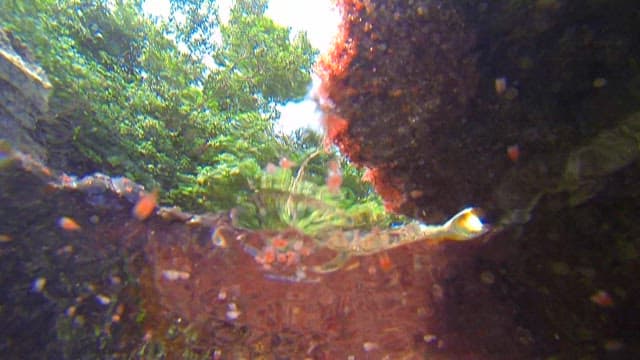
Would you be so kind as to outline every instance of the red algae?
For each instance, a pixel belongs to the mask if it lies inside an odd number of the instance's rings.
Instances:
[[[388,170],[381,168],[371,168],[366,171],[362,180],[371,183],[377,193],[383,198],[385,209],[391,212],[398,212],[405,203],[407,199],[402,190],[402,182],[398,179],[393,177]]]

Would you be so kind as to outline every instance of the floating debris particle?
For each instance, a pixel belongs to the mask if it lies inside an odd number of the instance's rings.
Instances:
[[[621,340],[615,339],[609,339],[604,342],[603,346],[606,351],[613,352],[622,350],[624,348],[624,344]]]
[[[366,352],[368,352],[376,350],[380,347],[378,343],[372,342],[366,342],[364,343],[363,344],[363,350]]]
[[[285,157],[282,157],[279,162],[279,166],[284,169],[289,169],[295,166],[297,164]]]
[[[71,305],[73,306],[69,306],[66,310],[65,313],[68,317],[72,317],[76,314],[77,310],[77,307],[75,305]]]
[[[146,330],[142,340],[143,340],[143,342],[147,343],[151,341],[153,337],[153,333],[152,330]]]
[[[289,266],[296,264],[299,262],[299,258],[300,258],[298,254],[292,251],[287,251],[286,253],[287,259],[286,264]]]
[[[58,219],[57,223],[59,227],[66,231],[77,231],[81,230],[81,226],[73,219],[65,216]]]
[[[494,83],[495,87],[495,90],[498,95],[500,95],[504,94],[507,89],[507,81],[506,77],[498,77],[500,78],[496,78]]]
[[[519,342],[524,345],[530,345],[534,343],[535,341],[533,337],[533,336],[529,330],[522,327],[517,327],[515,334]]]
[[[613,307],[614,303],[613,299],[608,292],[603,290],[599,290],[590,297],[590,300],[597,305],[603,307]]]
[[[439,301],[438,302],[444,299],[444,291],[442,287],[438,284],[433,284],[431,289],[432,295],[435,301]]]
[[[167,269],[169,270],[164,270],[162,271],[162,275],[165,279],[170,281],[183,280],[187,280],[191,277],[189,272],[171,269]]]
[[[43,291],[45,286],[46,286],[47,281],[46,278],[42,277],[39,277],[35,279],[32,285],[32,291],[37,292],[39,293]]]
[[[13,239],[10,235],[4,234],[0,234],[0,243],[4,243],[11,242]]]
[[[110,281],[111,285],[121,285],[122,283],[122,279],[121,277],[117,275],[112,275],[114,276],[110,276]]]
[[[495,281],[495,276],[492,272],[488,271],[482,271],[480,275],[480,279],[482,283],[489,285],[493,284]]]
[[[226,316],[228,320],[235,320],[239,317],[241,313],[238,309],[237,305],[234,303],[229,303],[228,305],[228,309],[226,313]]]
[[[226,238],[222,232],[220,228],[216,228],[216,230],[212,233],[211,240],[213,245],[217,247],[225,248],[228,246],[228,242]]]
[[[72,245],[65,245],[56,251],[56,254],[59,255],[64,255],[73,253],[74,248],[73,247]]]
[[[265,166],[264,172],[265,170],[265,173],[272,175],[276,173],[278,170],[278,166],[270,162]]]
[[[507,156],[512,162],[516,163],[519,159],[520,155],[520,150],[518,145],[514,144],[507,147],[506,154],[507,152]]]
[[[437,336],[433,334],[425,334],[423,337],[423,341],[426,343],[430,344],[435,342],[436,340],[437,342]]]
[[[112,316],[112,322],[114,322],[116,323],[120,321],[124,312],[125,308],[123,304],[119,304],[116,308],[115,312]]]
[[[326,181],[326,185],[331,193],[338,193],[341,187],[343,180],[342,171],[340,170],[339,163],[335,160],[330,160],[328,166],[329,169],[328,174]]]
[[[93,215],[89,217],[89,221],[93,224],[94,224],[94,225],[99,223],[100,221],[100,217],[97,215]]]
[[[381,269],[386,272],[392,269],[393,265],[393,263],[388,253],[384,252],[380,253],[379,260],[379,264]]]
[[[76,186],[76,183],[77,179],[75,176],[71,176],[63,173],[60,177],[60,180],[63,185],[63,186],[72,188]]]
[[[137,219],[142,221],[147,219],[152,213],[155,209],[157,205],[157,200],[158,192],[159,191],[155,190],[149,193],[143,193],[138,200],[132,211],[133,216]]]
[[[593,80],[592,84],[594,88],[601,88],[607,85],[607,81],[606,79],[602,77],[598,77]]]
[[[283,249],[287,247],[289,243],[286,239],[279,237],[277,237],[272,240],[271,245],[277,249]]]
[[[222,350],[220,349],[215,349],[213,353],[213,360],[218,360],[222,358]]]
[[[107,305],[111,303],[111,299],[109,296],[102,294],[98,294],[96,295],[96,299],[100,304],[105,305]]]

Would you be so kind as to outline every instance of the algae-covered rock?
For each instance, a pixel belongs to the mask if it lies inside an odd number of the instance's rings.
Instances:
[[[601,131],[611,128],[638,108],[637,88],[639,48],[634,45],[640,31],[636,25],[637,4],[632,1],[542,1],[534,2],[512,1],[370,1],[339,1],[343,17],[340,33],[335,44],[320,64],[322,83],[319,94],[328,136],[353,162],[371,169],[369,178],[385,200],[387,209],[436,222],[469,205],[485,208],[492,219],[509,219],[517,209],[526,209],[540,192],[559,186],[568,155],[590,142]]]

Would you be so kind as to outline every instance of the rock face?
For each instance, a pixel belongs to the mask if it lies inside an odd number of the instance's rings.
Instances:
[[[432,222],[438,222],[468,205],[481,206],[494,221],[508,223],[521,216],[540,193],[554,191],[562,187],[568,156],[595,136],[637,110],[640,73],[636,64],[640,58],[635,1],[617,1],[606,5],[599,1],[538,1],[534,4],[520,1],[374,1],[344,0],[338,3],[344,15],[340,34],[334,46],[320,63],[319,72],[322,78],[319,100],[324,111],[328,137],[354,162],[370,169],[367,177],[383,197],[388,209]]]
[[[8,32],[0,30],[0,136],[18,149],[44,160],[47,156],[46,150],[34,139],[38,122],[43,119],[48,110],[47,100],[52,87],[43,71],[36,65],[28,49]]]

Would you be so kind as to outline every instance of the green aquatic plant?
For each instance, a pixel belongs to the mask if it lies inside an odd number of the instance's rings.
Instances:
[[[330,156],[319,150],[314,150],[296,167],[289,168],[270,165],[262,172],[258,182],[251,185],[253,192],[249,205],[238,209],[239,223],[243,227],[274,230],[296,229],[309,236],[314,236],[338,229],[370,228],[374,226],[388,227],[391,222],[400,218],[387,213],[379,199],[372,193],[363,198],[357,197],[352,188],[333,189],[317,180],[325,177],[317,173],[327,175],[326,166]],[[345,163],[342,178],[352,177],[357,171]],[[317,168],[318,164],[324,165]]]

